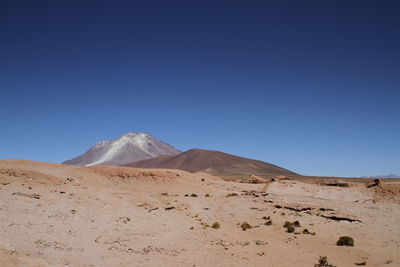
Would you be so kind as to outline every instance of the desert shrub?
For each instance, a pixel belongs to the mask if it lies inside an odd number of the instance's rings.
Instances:
[[[207,223],[201,222],[201,224],[203,227],[204,228],[210,227]]]
[[[319,260],[319,264],[323,266],[325,266],[327,263],[328,265],[327,256],[320,256]]]
[[[295,231],[295,227],[294,229],[293,225],[290,225],[285,228],[287,228],[287,232],[290,233],[294,232]]]
[[[198,197],[198,195],[194,193],[193,193],[189,196],[194,197]]]
[[[185,193],[184,197],[188,197],[190,195],[186,194]]]
[[[303,235],[304,234],[316,235],[316,233],[314,232],[310,232],[306,227],[303,231]]]
[[[161,193],[162,196],[168,196],[168,193]]]
[[[244,222],[240,225],[243,231],[244,231],[248,229],[251,229],[253,227],[251,225],[246,222]]]
[[[295,227],[300,227],[300,222],[298,221],[292,222],[292,223],[288,221],[286,221],[283,226],[285,228],[287,228],[287,232],[290,233],[294,232],[295,231]]]
[[[295,230],[296,225],[300,225],[301,224],[297,221],[296,221],[292,223],[288,221],[286,221],[283,226],[285,228],[286,228],[288,233],[293,233]]]
[[[268,220],[263,224],[267,226],[268,226],[272,225],[272,220]]]
[[[218,229],[220,228],[220,224],[217,222],[215,222],[211,227],[211,228]]]
[[[341,236],[337,242],[337,246],[354,246],[354,242],[353,238],[352,238],[348,236]]]
[[[210,194],[205,194],[205,197],[210,197]]]
[[[325,256],[319,256],[319,258],[318,263],[313,266],[316,267],[336,267],[333,265],[328,263],[327,257]]]
[[[237,196],[237,194],[235,193],[231,193],[229,194],[225,197],[230,197]]]
[[[294,223],[293,221],[293,226],[296,227],[300,227],[301,226],[299,221],[297,219]]]

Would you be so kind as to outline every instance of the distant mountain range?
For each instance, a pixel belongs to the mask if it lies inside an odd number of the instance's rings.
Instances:
[[[176,155],[182,153],[170,145],[146,133],[132,133],[130,132],[115,139],[107,141],[98,142],[85,153],[75,158],[63,162],[63,164],[88,166],[99,165],[121,165],[130,163],[135,161],[153,158],[162,155]]]
[[[400,176],[398,175],[392,174],[388,174],[390,175],[384,175],[368,176],[362,176],[359,178],[400,178]]]
[[[78,157],[63,162],[63,164],[87,166],[100,165],[113,165],[143,168],[158,168],[179,169],[191,172],[205,172],[224,177],[244,177],[250,175],[266,176],[269,175],[298,175],[288,170],[272,164],[256,160],[241,157],[217,151],[197,149],[192,149],[183,153],[166,143],[146,133],[128,133],[115,139],[108,141],[104,141],[97,143],[86,152]]]
[[[192,149],[178,155],[164,155],[151,159],[141,161],[137,161],[124,166],[143,168],[155,168],[178,169],[184,170],[190,172],[204,172],[223,177],[244,177],[252,174],[260,176],[275,175],[297,175],[297,174],[288,170],[272,164],[256,160],[241,157],[217,151],[197,149]]]

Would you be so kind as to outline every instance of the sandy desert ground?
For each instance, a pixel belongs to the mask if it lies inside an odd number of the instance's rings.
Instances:
[[[318,261],[319,256],[327,256],[330,263],[336,266],[356,266],[361,263],[367,266],[400,266],[400,216],[399,185],[394,181],[383,182],[380,186],[368,188],[361,182],[351,182],[348,187],[328,186],[321,184],[319,180],[301,181],[280,179],[264,184],[252,184],[227,181],[205,174],[194,174],[176,170],[154,170],[107,166],[87,167],[72,166],[17,160],[0,160],[0,266],[314,266]],[[340,236],[351,236],[354,240],[354,247],[337,246],[336,242]],[[283,225],[287,221],[299,221],[301,227],[296,227],[294,233],[288,233]],[[244,230],[240,227],[246,221],[252,228]],[[220,229],[210,227],[216,222],[220,223]],[[309,233],[303,233],[305,228]]]

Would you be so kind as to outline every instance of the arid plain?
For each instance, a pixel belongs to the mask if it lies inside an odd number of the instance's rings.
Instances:
[[[209,174],[162,169],[143,169],[109,166],[82,167],[18,160],[0,160],[0,266],[313,266],[318,263],[319,256],[326,256],[330,264],[337,266],[400,266],[400,212],[399,183],[394,180],[383,180],[376,186],[367,187],[370,180],[338,180],[313,178],[303,179],[276,177],[261,183],[241,183],[237,181],[226,181]],[[354,240],[354,246],[336,246],[339,236],[351,236]],[[290,233],[283,226],[286,221],[297,222],[294,232]],[[257,182],[256,176],[246,182]]]

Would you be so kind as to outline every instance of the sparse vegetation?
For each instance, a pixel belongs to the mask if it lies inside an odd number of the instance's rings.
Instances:
[[[341,236],[337,242],[337,246],[354,246],[354,242],[353,238],[352,238],[348,236]]]
[[[218,222],[214,222],[214,223],[211,227],[211,228],[218,229],[220,228],[220,224]]]
[[[293,226],[296,227],[301,227],[300,223],[297,219],[294,223],[293,221]]]
[[[272,225],[272,220],[268,220],[263,224],[267,226],[268,226]]]
[[[292,226],[291,224],[286,227],[287,228],[287,232],[290,233],[294,232],[295,231],[295,227],[294,229],[293,224]]]
[[[287,228],[287,232],[289,233],[293,233],[295,231],[295,227],[300,227],[300,222],[298,221],[292,222],[292,223],[288,221],[286,221],[283,226],[285,228]]]
[[[316,235],[316,233],[314,232],[310,232],[306,227],[303,231],[303,235],[304,234]]]
[[[328,263],[327,257],[325,256],[319,256],[319,258],[318,263],[313,266],[316,267],[336,267],[333,265]]]
[[[248,229],[251,229],[252,227],[249,223],[245,222],[244,222],[240,225],[243,231],[244,231]]]
[[[203,226],[203,230],[204,229],[208,227],[211,227],[209,225],[203,222],[201,222],[201,225]]]

